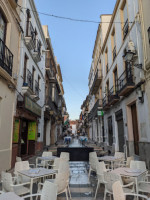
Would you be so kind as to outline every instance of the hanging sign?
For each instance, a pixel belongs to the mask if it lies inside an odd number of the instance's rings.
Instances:
[[[37,127],[36,122],[29,122],[28,125],[28,140],[36,140],[37,136]]]
[[[20,120],[19,119],[15,119],[14,123],[13,132],[13,143],[18,143],[19,139],[19,134]]]
[[[104,116],[104,112],[102,111],[97,111],[97,115],[100,116]]]

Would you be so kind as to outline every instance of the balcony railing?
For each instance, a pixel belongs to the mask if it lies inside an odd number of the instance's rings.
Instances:
[[[127,19],[124,25],[123,30],[123,41],[125,39],[127,35],[129,30],[128,19]]]
[[[118,93],[118,87],[117,84],[114,88],[114,86],[109,90],[108,101],[109,105],[112,105],[118,101],[119,101],[119,97],[117,91]]]
[[[115,60],[116,56],[116,46],[114,46],[113,53],[113,62]]]
[[[96,93],[98,89],[102,79],[102,71],[103,70],[97,69],[95,74],[93,83],[91,89],[91,93],[94,94]]]
[[[29,87],[33,92],[33,79],[32,74],[28,69],[27,72],[27,81],[23,83],[23,87]]]
[[[100,99],[98,99],[93,107],[91,111],[92,116],[95,117],[97,115],[97,111],[101,109],[102,107],[102,100]]]
[[[13,55],[6,45],[5,44],[1,39],[0,37],[0,67],[1,67],[11,76],[12,76],[13,60]]]
[[[38,53],[39,56],[41,56],[41,44],[40,40],[36,39],[36,45],[34,51]]]
[[[103,110],[107,110],[109,107],[108,99],[108,95],[107,95],[103,98],[102,102],[103,108]]]
[[[39,85],[38,81],[35,80],[35,93],[39,98],[39,92],[40,88],[39,90]]]
[[[133,80],[133,76],[131,67],[130,67],[126,69],[121,75],[118,80],[118,90],[119,96],[123,96],[132,89],[134,88],[135,84]]]
[[[36,39],[35,30],[34,29],[31,22],[30,21],[26,23],[29,24],[27,26],[26,37],[31,37],[34,42],[35,45]]]

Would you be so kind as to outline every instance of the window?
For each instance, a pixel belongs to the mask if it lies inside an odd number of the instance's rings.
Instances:
[[[108,48],[106,48],[105,53],[105,61],[106,71],[106,75],[108,72]]]
[[[24,83],[26,83],[26,79],[27,67],[28,58],[26,54],[25,53],[24,60],[24,70],[23,79]]]
[[[2,13],[1,12],[0,10],[0,39],[4,42],[5,42],[6,30],[6,26],[7,24],[5,19]]]
[[[121,15],[122,27],[123,39],[124,41],[128,33],[129,29],[128,20],[128,16],[127,5],[126,1],[124,1],[121,7]]]
[[[116,56],[116,40],[115,29],[113,29],[111,36],[112,49],[112,53],[113,61],[115,60]]]
[[[117,65],[113,73],[114,77],[114,94],[115,92],[115,95],[118,90],[118,78]]]
[[[106,94],[108,97],[109,93],[109,79],[106,83]]]
[[[32,73],[32,90],[34,86],[34,82],[35,72],[35,68],[33,66]]]

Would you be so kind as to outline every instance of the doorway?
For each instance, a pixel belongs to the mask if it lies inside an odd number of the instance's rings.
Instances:
[[[108,118],[108,136],[109,142],[109,146],[112,146],[113,144],[113,133],[112,120],[112,116]]]
[[[122,110],[118,110],[120,111],[116,112],[116,118],[118,129],[118,142],[119,152],[124,152],[125,139],[124,138],[124,125],[123,118],[123,114]]]
[[[133,131],[134,145],[134,151],[136,155],[139,155],[139,140],[138,125],[137,114],[136,103],[135,103],[131,105],[131,111],[132,119]]]
[[[27,137],[28,133],[28,121],[24,120],[22,121],[21,136],[21,156],[26,155],[28,152],[27,145],[28,147],[28,141]]]

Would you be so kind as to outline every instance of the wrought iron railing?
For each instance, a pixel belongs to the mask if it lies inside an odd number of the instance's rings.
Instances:
[[[118,79],[118,88],[119,92],[123,89],[128,85],[133,85],[134,84],[133,80],[133,76],[131,67],[130,67],[124,71]]]
[[[11,76],[12,76],[13,60],[13,54],[11,52],[2,40],[0,37],[0,67],[1,67]]]
[[[116,86],[112,86],[112,87],[109,91],[108,98],[108,102],[110,102],[115,98],[113,97],[118,97],[118,89],[117,84]]]
[[[28,69],[27,71],[27,77],[26,82],[23,83],[24,88],[25,87],[29,87],[32,91],[33,89],[33,79],[32,74]]]
[[[127,19],[123,27],[123,41],[125,39],[127,35],[129,30],[128,19]]]
[[[36,39],[36,45],[34,51],[38,53],[39,56],[41,56],[41,44],[40,40]]]
[[[28,22],[27,20],[27,26],[26,37],[31,37],[35,45],[36,43],[35,44],[36,41],[36,36],[35,31],[31,22],[31,21]]]
[[[39,85],[38,81],[35,80],[35,93],[39,98],[39,92],[40,88],[39,90]]]
[[[104,107],[108,104],[108,98],[109,97],[105,96],[102,101],[103,108]]]
[[[116,46],[114,46],[113,53],[113,62],[115,60],[116,56]]]

